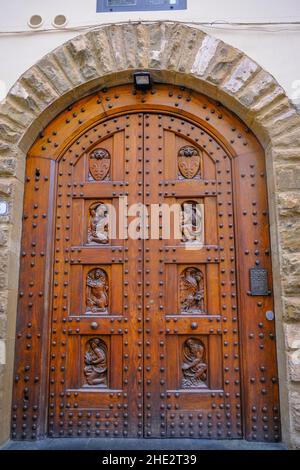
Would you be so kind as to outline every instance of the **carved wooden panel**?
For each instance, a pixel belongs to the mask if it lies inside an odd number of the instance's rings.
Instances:
[[[204,344],[203,344],[200,339],[194,337],[190,337],[183,343],[182,360],[181,368],[182,370],[182,382],[181,384],[182,388],[190,389],[193,388],[201,388],[206,387],[207,376],[208,372],[208,367],[205,356],[207,355]]]
[[[88,233],[88,243],[93,244],[93,243],[104,244],[109,244],[109,210],[107,205],[103,202],[99,201],[100,202],[93,203],[89,208]]]
[[[86,286],[86,302],[87,312],[93,312],[91,313],[102,312],[107,312],[109,304],[109,289],[108,276],[104,269],[99,268],[95,268],[87,273]]]
[[[199,149],[190,145],[187,145],[179,149],[178,156],[178,163],[179,177],[186,179],[191,179],[197,176],[201,179],[202,173],[202,162],[201,155]]]
[[[204,223],[203,208],[203,204],[193,200],[185,200],[181,205],[182,216],[181,225],[182,236],[181,241],[185,243],[192,244],[204,244]]]
[[[106,179],[109,179],[109,175],[111,163],[111,156],[108,150],[104,148],[96,148],[90,153],[89,158],[89,166],[90,178],[91,180],[102,181]]]
[[[92,386],[107,387],[108,383],[108,365],[107,350],[107,346],[104,341],[97,337],[88,340],[85,351],[84,360],[84,374],[86,381],[85,386]]]
[[[180,281],[179,285],[180,291],[180,304],[182,313],[197,314],[204,312],[204,281],[203,274],[200,269],[193,267],[189,267],[184,269],[180,276]]]
[[[255,266],[267,270],[270,289],[272,285],[264,156],[259,143],[241,122],[220,105],[200,95],[168,85],[156,85],[151,94],[133,94],[131,85],[102,91],[75,104],[50,123],[31,149],[27,159],[15,373],[12,422],[12,438],[33,439],[45,436],[112,437],[246,438],[253,440],[273,441],[280,439],[280,428],[274,321],[272,316],[266,317],[265,312],[273,310],[272,296],[249,296],[249,270]],[[163,237],[162,227],[157,238],[147,239],[113,236],[109,230],[112,214],[105,208],[111,206],[119,214],[119,198],[127,198],[127,205],[143,203],[150,209],[152,204],[193,203],[186,220],[179,220],[179,237]],[[197,229],[201,232],[203,246],[197,246]],[[202,210],[197,212],[194,203],[202,203]]]

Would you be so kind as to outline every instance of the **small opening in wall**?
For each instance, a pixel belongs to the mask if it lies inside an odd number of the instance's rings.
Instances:
[[[67,25],[67,19],[65,15],[61,14],[58,15],[56,15],[52,22],[53,26],[57,28],[61,28]]]
[[[29,20],[28,23],[29,27],[30,27],[34,29],[41,27],[43,23],[43,20],[41,16],[39,15],[32,15]]]

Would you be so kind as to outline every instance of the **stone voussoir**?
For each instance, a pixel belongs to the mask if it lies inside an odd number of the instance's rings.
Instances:
[[[0,177],[3,176],[15,176],[16,174],[16,167],[17,162],[15,158],[0,158]]]
[[[59,66],[54,57],[53,54],[48,54],[42,59],[38,62],[37,66],[42,73],[46,76],[51,83],[52,87],[56,90],[59,95],[64,94],[72,88],[72,84],[68,78]]]
[[[69,41],[66,45],[66,47],[70,53],[71,56],[78,69],[84,80],[89,80],[98,76],[97,67],[95,59],[95,55],[93,52],[93,48],[91,43],[89,40],[87,35],[80,35]]]
[[[237,93],[238,99],[246,106],[251,108],[259,101],[260,101],[270,94],[276,87],[277,83],[273,76],[261,69],[252,79],[242,90]]]
[[[300,252],[296,253],[285,253],[283,254],[282,263],[282,272],[287,275],[300,275]]]
[[[30,69],[22,76],[21,81],[28,90],[31,95],[35,97],[35,100],[40,111],[44,109],[59,97],[58,93],[54,89],[52,85],[49,81],[40,71],[38,67],[35,66]]]
[[[295,217],[300,218],[300,196],[299,192],[291,191],[287,191],[285,192],[279,192],[278,195],[277,200],[279,211],[280,216],[285,217]],[[290,171],[292,167],[288,167],[288,171]],[[295,168],[296,172],[298,169],[296,166]],[[279,177],[277,172],[277,178]],[[287,167],[282,167],[285,168]]]
[[[199,77],[204,77],[207,70],[214,58],[219,44],[222,42],[212,36],[206,35],[196,55],[195,60],[193,64],[191,69],[191,73]]]
[[[294,323],[296,324],[291,324],[285,325],[285,334],[287,347],[291,350],[300,350],[300,324]]]
[[[283,165],[276,165],[276,171],[277,187],[279,191],[290,190],[296,190],[296,189],[300,190],[300,166],[297,167],[295,164],[287,164]],[[295,216],[298,210],[299,215],[300,213],[300,208],[299,201],[297,206],[295,208]],[[298,193],[298,198],[300,196]]]
[[[214,57],[212,59],[205,75],[205,78],[209,81],[217,85],[221,83],[228,77],[229,77],[232,71],[238,63],[242,57],[242,53],[237,49],[233,47],[226,44],[223,41],[218,44]]]
[[[100,73],[105,74],[115,70],[116,67],[115,60],[111,52],[109,39],[107,33],[106,29],[102,28],[96,30],[89,33],[90,37],[90,41],[94,44],[95,55],[95,59],[97,60]]]
[[[23,111],[23,113],[26,113],[31,121],[37,116],[40,110],[38,105],[34,99],[31,92],[25,88],[21,82],[22,76],[19,82],[13,85],[8,94],[7,97],[16,102],[16,103]]]
[[[250,81],[253,76],[261,70],[258,64],[253,61],[247,57],[242,57],[240,61],[235,68],[231,74],[223,84],[222,88],[226,92],[231,94],[235,94],[243,88]]]
[[[203,42],[204,38],[206,37],[204,33],[200,30],[190,30],[186,35],[182,43],[181,48],[181,54],[178,65],[178,69],[180,73],[190,73],[192,67],[194,63],[196,55]]]
[[[293,391],[290,395],[291,409],[291,411],[293,426],[295,430],[300,432],[300,398],[298,393]]]
[[[300,319],[300,298],[298,297],[284,297],[283,300],[284,309],[283,316],[286,321],[294,321],[292,320],[299,321]]]

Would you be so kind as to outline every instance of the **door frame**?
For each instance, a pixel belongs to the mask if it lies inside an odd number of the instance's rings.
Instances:
[[[57,190],[55,180],[55,162],[59,159],[63,152],[78,135],[94,125],[111,117],[132,112],[160,112],[180,116],[205,128],[220,144],[233,159],[250,152],[249,148],[256,152],[264,159],[264,151],[255,137],[240,120],[224,107],[210,99],[193,91],[171,85],[157,85],[156,90],[164,93],[164,102],[162,106],[160,93],[153,92],[146,101],[143,94],[134,92],[129,84],[123,86],[102,91],[82,99],[61,113],[58,118],[65,121],[64,128],[57,133],[57,119],[51,122],[33,145],[28,154],[28,159],[48,162],[50,178],[48,182],[49,195]],[[38,403],[38,408],[42,410],[37,419],[37,429],[34,438],[42,438],[46,436],[47,425],[44,411],[48,387],[47,381],[41,372],[41,379],[34,384],[35,393],[33,401]],[[20,371],[17,362],[17,357],[23,357],[26,350],[26,338],[23,333],[18,339],[18,333],[22,327],[20,323],[20,314],[18,314],[16,353],[16,369],[15,376],[20,376],[14,388],[18,390],[18,383],[23,382],[26,374]],[[52,244],[50,238],[54,225],[50,223],[54,215],[52,210],[45,226],[45,240],[49,240],[45,247],[45,272],[50,272]],[[40,316],[40,326],[44,336],[41,348],[41,357],[46,359],[49,341],[47,335],[50,325],[50,316]],[[233,139],[233,133],[242,126],[249,139],[246,151],[240,138]],[[41,304],[45,310],[49,312],[49,291],[51,283],[49,282]],[[13,413],[17,415],[18,422],[20,409],[14,409],[16,403],[13,403]],[[222,134],[218,130],[220,122],[228,124],[222,127]],[[236,188],[234,188],[235,198],[237,198]],[[30,437],[24,436],[22,438],[32,438],[32,432]],[[215,109],[213,114],[209,108]],[[244,336],[244,342],[249,341]],[[104,105],[105,102],[113,106]],[[24,296],[20,296],[21,303]],[[15,392],[17,397],[21,393]],[[55,144],[52,143],[51,139],[55,140]],[[82,119],[77,119],[79,114]],[[237,248],[241,254],[237,244]]]

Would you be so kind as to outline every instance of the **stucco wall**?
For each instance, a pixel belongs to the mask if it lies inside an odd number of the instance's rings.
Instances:
[[[0,101],[4,94],[23,73],[43,56],[67,40],[77,35],[81,31],[56,31],[52,24],[53,18],[59,14],[64,14],[68,18],[67,28],[118,22],[132,20],[165,20],[189,22],[217,22],[221,21],[246,22],[275,22],[300,20],[300,2],[296,0],[253,0],[246,2],[239,0],[211,0],[207,2],[200,0],[187,0],[188,10],[171,11],[96,13],[96,0],[86,0],[82,1],[74,0],[53,0],[49,2],[37,0],[15,0],[11,2],[2,2],[0,20],[0,31],[27,31],[27,34],[15,34],[7,36],[0,35]],[[284,89],[289,97],[300,102],[300,63],[297,59],[300,45],[300,27],[295,26],[245,27],[215,26],[200,28],[206,32],[213,35],[231,45],[240,49],[272,74]],[[32,14],[40,14],[44,21],[43,26],[38,30],[34,31],[28,27],[27,22]],[[47,33],[39,33],[40,29],[52,29]]]

